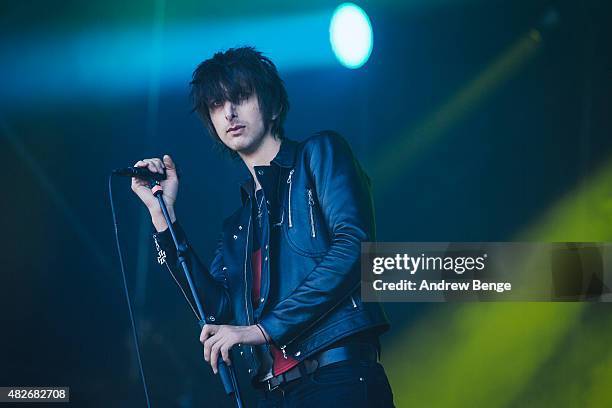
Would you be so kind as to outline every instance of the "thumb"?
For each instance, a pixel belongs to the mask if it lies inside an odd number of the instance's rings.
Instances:
[[[166,169],[167,174],[170,176],[176,176],[176,168],[175,164],[172,159],[170,155],[164,155],[163,158],[163,162]]]

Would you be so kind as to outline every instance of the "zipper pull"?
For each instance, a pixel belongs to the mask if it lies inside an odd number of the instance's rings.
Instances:
[[[286,350],[286,345],[285,345],[281,347],[280,348],[281,352],[282,350],[283,358],[286,359],[287,359]]]
[[[293,172],[294,174],[294,169],[291,169],[288,176],[287,183],[288,185],[289,183],[288,192],[288,227],[291,228],[292,226],[291,205],[291,197],[292,177]]]
[[[314,220],[313,211],[314,201],[312,193],[312,189],[307,189],[308,195],[309,215],[310,221],[311,233],[311,237],[315,238],[316,237],[316,233],[314,225]]]

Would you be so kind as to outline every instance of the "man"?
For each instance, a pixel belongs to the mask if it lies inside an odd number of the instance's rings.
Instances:
[[[237,350],[246,363],[254,385],[262,390],[260,406],[317,407],[347,406],[356,407],[393,407],[391,390],[382,366],[377,362],[380,347],[377,337],[389,327],[384,313],[378,303],[362,303],[360,297],[360,242],[375,240],[375,229],[369,181],[344,139],[332,132],[321,132],[300,143],[284,138],[283,124],[289,107],[286,91],[273,63],[254,48],[243,47],[216,54],[198,66],[191,82],[194,106],[214,139],[234,157],[239,157],[251,174],[241,186],[242,206],[224,221],[221,235],[210,269],[206,268],[189,245],[173,211],[179,186],[175,166],[170,156],[139,161],[135,165],[156,172],[166,171],[167,179],[161,183],[166,203],[179,240],[186,249],[186,255],[207,319],[199,338],[204,346],[204,356],[216,374],[219,357],[231,365],[230,349]],[[149,209],[156,232],[154,236],[160,260],[177,278],[182,275],[167,225],[146,182],[133,178],[131,187]]]

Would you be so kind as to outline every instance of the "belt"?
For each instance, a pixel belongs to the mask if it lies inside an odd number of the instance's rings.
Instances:
[[[377,362],[378,358],[378,352],[376,346],[369,344],[353,344],[326,350],[306,359],[288,371],[262,382],[267,391],[271,391],[283,385],[300,378],[305,375],[311,374],[319,368],[339,362],[348,360]]]

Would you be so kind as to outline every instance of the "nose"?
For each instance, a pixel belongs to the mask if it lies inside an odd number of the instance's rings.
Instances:
[[[226,119],[229,121],[236,117],[236,108],[234,104],[230,101],[225,101],[224,107],[224,111]]]

